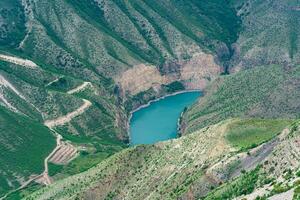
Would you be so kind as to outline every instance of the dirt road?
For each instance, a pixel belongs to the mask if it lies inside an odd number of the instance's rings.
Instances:
[[[74,118],[78,116],[87,110],[92,104],[91,102],[85,99],[83,99],[84,102],[82,106],[81,106],[76,110],[67,114],[67,115],[59,117],[59,118],[51,120],[46,120],[44,123],[47,127],[52,128],[59,125],[62,125],[69,122]]]
[[[6,55],[2,54],[0,54],[0,60],[1,60],[15,64],[30,68],[32,68],[33,69],[39,67],[35,63],[29,60],[16,57]]]
[[[73,94],[78,92],[82,90],[86,87],[92,84],[89,82],[84,82],[83,84],[67,92],[69,94]]]

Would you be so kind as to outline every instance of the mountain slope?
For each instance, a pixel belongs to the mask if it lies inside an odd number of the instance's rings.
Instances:
[[[44,130],[45,136],[54,140],[52,132],[57,138],[58,153],[68,151],[77,154],[60,165],[50,160],[45,165],[47,181],[39,181],[46,183],[53,181],[46,171],[56,180],[76,174],[95,166],[106,158],[126,147],[128,142],[128,119],[130,111],[154,98],[185,89],[199,89],[207,91],[205,97],[184,113],[181,123],[181,134],[205,132],[203,128],[233,117],[246,118],[253,117],[290,119],[299,118],[299,42],[298,38],[299,4],[297,0],[286,1],[276,0],[269,1],[257,0],[208,0],[204,1],[190,0],[164,0],[160,1],[116,0],[107,1],[103,0],[1,0],[0,5],[0,105],[3,110],[1,116],[5,123],[9,122],[8,117],[17,118],[21,124],[28,122]],[[175,166],[178,172],[178,181],[183,184],[183,188],[172,185],[160,186],[165,195],[171,198],[179,196],[186,191],[186,184],[201,176],[202,171],[185,171],[178,167],[187,160],[180,157]],[[139,153],[146,154],[149,148],[155,160],[159,153],[155,146],[140,148]],[[131,161],[133,165],[141,159],[136,156],[136,149],[124,150],[126,157],[134,156]],[[11,184],[4,182],[2,194],[16,189],[21,183]],[[41,169],[31,168],[21,176],[27,181],[32,174],[40,173]],[[39,154],[38,167],[41,157],[52,156],[47,149]],[[5,130],[0,131],[0,141],[7,141]],[[12,182],[18,181],[20,177],[4,176]],[[19,129],[11,129],[13,135],[19,135]],[[264,139],[275,136],[267,131]],[[214,148],[208,145],[204,147],[199,144],[194,144],[200,148]],[[192,180],[183,178],[191,172]],[[196,154],[210,161],[197,150]],[[175,157],[170,157],[170,163],[177,161]],[[133,197],[138,198],[140,194],[133,192]],[[4,156],[0,156],[6,162],[10,161]],[[116,190],[123,185],[117,185],[112,190]],[[29,145],[30,141],[26,139],[24,145]],[[147,184],[156,180],[149,178]],[[6,170],[0,166],[0,173]],[[35,154],[35,148],[29,152]],[[180,153],[184,153],[184,149],[179,149]]]
[[[4,195],[9,190],[20,186],[25,183],[28,179],[34,175],[36,176],[43,172],[44,168],[44,160],[55,146],[55,139],[51,132],[47,128],[30,118],[11,111],[7,110],[2,106],[0,106],[0,132],[1,130],[0,139],[0,147],[1,151],[0,156],[0,162],[1,166],[0,175],[0,196]]]
[[[22,6],[21,1],[17,1],[3,0],[0,4],[0,49],[4,48],[11,49],[18,47],[18,46],[21,41],[25,36],[26,32],[25,21],[26,21],[25,16],[24,9]]]
[[[40,0],[5,0],[0,3],[0,75],[1,84],[0,102],[6,112],[12,111],[27,117],[43,126],[48,126],[47,132],[51,138],[50,129],[62,137],[62,141],[69,143],[79,151],[79,156],[64,167],[64,176],[81,172],[95,165],[102,160],[125,147],[128,139],[127,128],[128,112],[151,98],[183,89],[203,88],[223,71],[223,65],[231,55],[231,44],[237,39],[240,23],[235,11],[225,0],[221,2],[213,0],[203,3],[196,1],[161,1],[154,5],[152,1],[115,1],[87,0],[82,1],[56,0],[52,1]],[[17,186],[10,186],[7,190],[14,190]],[[1,130],[0,139],[5,136]],[[30,172],[23,178],[28,179]]]
[[[33,194],[26,199],[48,199],[50,198],[61,199],[156,199],[160,198],[167,199],[185,199],[190,197],[197,198],[206,194],[221,182],[225,182],[235,177],[240,174],[242,169],[250,170],[262,163],[265,158],[272,155],[271,153],[274,147],[280,144],[276,142],[271,149],[265,152],[263,145],[253,150],[248,150],[254,157],[240,151],[240,147],[234,146],[236,145],[226,138],[231,136],[236,129],[236,126],[244,125],[244,128],[239,129],[241,135],[257,134],[260,129],[269,130],[272,126],[272,136],[266,140],[263,139],[252,144],[259,145],[263,142],[267,142],[266,145],[270,145],[272,142],[271,138],[275,137],[291,122],[276,120],[240,120],[236,119],[226,121],[200,130],[190,135],[177,139],[152,145],[138,146],[124,150],[117,154],[102,162],[96,167],[83,173],[58,182]],[[261,157],[263,159],[253,162],[251,166],[240,166],[233,163],[242,163],[244,159],[252,159]],[[223,160],[231,160],[228,166],[224,166],[220,169],[218,166],[225,162]],[[238,173],[231,177],[230,174]],[[285,134],[284,139],[289,138]],[[258,152],[256,157],[254,152]]]
[[[299,82],[300,81],[299,66],[291,67],[283,67],[279,65],[273,65],[258,67],[252,70],[247,70],[228,76],[221,77],[210,85],[207,89],[207,94],[198,102],[193,106],[187,110],[183,116],[182,123],[182,134],[193,132],[198,129],[208,125],[212,123],[216,123],[225,119],[232,117],[251,117],[274,118],[299,118],[300,106],[300,102],[298,101],[300,93]]]
[[[268,1],[254,0],[238,0],[234,2],[238,14],[242,20],[242,30],[235,45],[235,53],[231,70],[234,71],[256,66],[274,64],[281,64],[288,65],[299,64],[299,50],[300,42],[298,38],[300,33],[298,28],[300,17],[299,7],[300,5],[298,0],[285,1],[277,0]]]

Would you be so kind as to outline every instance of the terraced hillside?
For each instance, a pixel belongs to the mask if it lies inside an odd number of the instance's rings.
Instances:
[[[245,186],[254,188],[248,190],[245,194],[251,193],[259,185],[255,183],[262,181],[266,175],[263,172],[268,170],[275,163],[264,164],[264,168],[260,167],[255,169],[266,160],[275,159],[274,155],[280,153],[284,154],[288,147],[283,148],[282,141],[297,145],[296,141],[299,136],[299,131],[296,124],[288,129],[282,130],[292,121],[268,120],[242,120],[236,119],[225,121],[218,124],[207,127],[187,136],[177,139],[148,146],[139,146],[124,150],[104,161],[97,166],[83,173],[58,182],[31,195],[28,199],[125,199],[155,199],[159,198],[168,199],[196,199],[207,196],[208,199],[218,199],[210,196],[220,194],[220,190],[241,180],[239,178],[234,181],[208,193],[213,188],[224,182],[234,179],[241,174],[248,177],[248,171],[245,175],[244,170],[249,171],[252,177],[255,172],[253,180],[243,180],[251,183],[243,182],[238,187],[243,190]],[[254,141],[248,140],[249,144],[256,145],[248,148],[248,153],[241,151],[240,147],[236,146],[236,141],[232,144],[230,137],[233,136],[235,131],[239,131],[241,136],[253,136],[257,135],[260,141]],[[279,173],[276,175],[284,175],[284,170],[290,168],[293,175],[299,166],[299,159],[295,163],[293,159],[293,165],[287,164],[277,168],[271,173]],[[263,139],[265,131],[259,132],[259,130],[270,130],[271,136],[267,139]],[[232,197],[244,194],[235,192]],[[244,127],[236,130],[241,125]],[[225,191],[224,194],[229,195]]]

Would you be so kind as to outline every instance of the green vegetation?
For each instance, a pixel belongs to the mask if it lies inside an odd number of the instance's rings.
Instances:
[[[52,167],[53,176],[54,175],[59,174],[61,177],[61,175],[66,176],[74,175],[80,173],[81,173],[93,167],[94,167],[102,161],[117,152],[117,150],[110,152],[99,152],[95,153],[81,152],[80,156],[75,159],[65,166],[60,166],[56,165]],[[50,167],[49,168],[49,172],[51,172]]]
[[[234,42],[237,38],[239,29],[240,22],[235,12],[235,11],[227,1],[222,1],[210,0],[205,2],[201,2],[193,0],[188,1],[170,1],[173,3],[168,3],[160,2],[156,4],[151,4],[150,0],[145,3],[154,10],[180,30],[187,35],[197,41],[199,41],[196,35],[193,31],[193,28],[200,28],[207,36],[224,42],[229,45]],[[185,22],[191,23],[192,26],[186,26]],[[175,9],[173,13],[168,11]],[[180,11],[182,15],[176,15]]]
[[[242,66],[242,68],[250,68],[261,65],[267,65],[271,63],[283,64],[288,63],[291,65],[299,63],[300,54],[299,49],[300,44],[298,39],[300,31],[298,30],[300,16],[298,11],[299,1],[295,0],[286,1],[274,0],[271,5],[266,1],[258,1],[252,2],[240,0],[234,3],[239,12],[242,19],[242,30],[240,33],[240,37],[236,44],[239,50],[237,61],[239,64],[235,63],[234,66]],[[282,8],[287,8],[278,10],[278,6]]]
[[[39,174],[43,168],[43,160],[55,146],[55,141],[49,129],[43,126],[44,121],[61,117],[79,108],[85,99],[93,103],[87,110],[67,123],[53,128],[65,138],[82,150],[80,156],[64,167],[49,163],[50,174],[57,178],[81,173],[65,180],[61,180],[48,188],[41,189],[36,194],[58,189],[58,197],[68,197],[76,195],[85,197],[98,192],[103,198],[122,199],[124,194],[130,194],[130,199],[160,198],[165,199],[184,198],[187,192],[195,192],[189,189],[200,188],[198,194],[209,191],[203,181],[204,169],[229,153],[229,144],[242,149],[249,149],[273,138],[289,123],[289,119],[300,118],[299,101],[300,97],[299,88],[300,67],[299,36],[299,0],[282,1],[208,0],[204,1],[196,0],[116,0],[106,1],[84,0],[42,0],[36,1],[0,0],[0,53],[10,54],[34,61],[39,67],[32,69],[0,61],[0,73],[20,94],[4,84],[0,84],[0,151],[0,196],[19,186],[22,179],[27,180],[30,175]],[[182,121],[182,133],[195,133],[177,140],[150,146],[140,146],[124,150],[128,144],[127,127],[128,113],[134,108],[164,94],[183,90],[187,80],[181,80],[182,65],[186,64],[193,56],[203,52],[213,54],[215,62],[223,66],[225,74],[237,71],[241,72],[214,79],[217,74],[206,76],[207,80],[215,80],[207,88],[203,99],[185,112]],[[134,95],[124,91],[117,78],[125,71],[139,64],[154,64],[162,75],[179,80],[170,84],[161,86],[161,91],[151,88]],[[244,179],[237,179],[223,187],[228,189],[226,193],[231,197],[252,191],[257,178],[254,172],[243,174]],[[9,196],[13,199],[20,199],[39,187],[32,185]],[[93,85],[73,95],[66,93],[86,81]],[[228,119],[224,123],[231,123],[226,134],[219,136],[226,129],[217,123]],[[213,194],[217,198],[227,197],[218,187]],[[209,158],[201,153],[204,149],[213,154]],[[213,148],[221,142],[222,152]],[[229,118],[243,118],[234,124]],[[207,63],[204,59],[197,67]],[[107,189],[99,192],[97,187]],[[246,120],[244,118],[265,118]],[[290,178],[291,174],[287,172],[286,177]],[[235,170],[234,164],[230,170]],[[203,66],[203,73],[207,71]]]
[[[299,200],[300,198],[300,186],[297,186],[294,191],[293,200]]]
[[[59,79],[46,87],[50,89],[50,90],[54,90],[64,92],[66,92],[82,84],[82,83],[76,80],[72,79],[68,77],[60,77],[62,78],[57,78]]]
[[[163,90],[165,87],[166,92],[169,93],[173,93],[179,91],[181,91],[185,89],[184,85],[180,82],[178,81],[176,81],[171,83],[167,85],[165,85],[163,86]]]
[[[217,200],[232,199],[239,196],[249,194],[255,190],[256,185],[259,178],[259,167],[256,168],[256,169],[250,172],[243,174],[238,178],[237,179],[225,184],[209,193],[204,199],[207,200]]]
[[[48,164],[48,168],[49,172],[48,173],[50,177],[51,175],[51,177],[57,174],[62,171],[63,167],[63,165],[58,165],[50,162]]]
[[[142,199],[146,196],[151,195],[154,199],[160,197],[164,199],[175,199],[184,195],[192,185],[201,184],[205,183],[203,179],[204,172],[201,166],[205,164],[213,163],[218,156],[228,154],[229,148],[217,152],[208,158],[203,153],[203,147],[206,147],[209,151],[213,149],[216,143],[224,141],[224,138],[218,133],[229,123],[233,121],[229,121],[217,125],[209,129],[204,129],[194,134],[182,138],[153,145],[141,145],[126,149],[104,160],[94,167],[84,172],[59,181],[48,187],[38,191],[27,198],[41,198],[49,193],[52,198],[67,198],[76,194],[78,198],[84,198],[90,195],[96,195],[104,199],[113,196],[119,199],[123,199],[125,194],[129,194],[128,198],[133,199]],[[104,191],[97,188],[105,188],[108,189]],[[141,187],[136,187],[137,181]],[[156,177],[154,182],[152,177]]]
[[[18,47],[19,42],[25,37],[25,17],[24,10],[22,6],[20,1],[2,0],[0,3],[0,50],[6,50],[10,51],[14,48]]]
[[[215,166],[219,166],[224,164],[222,158],[229,155],[229,159],[236,157],[239,151],[232,151],[232,147],[226,144],[226,130],[230,132],[230,128],[236,131],[236,124],[241,123],[244,125],[255,124],[260,127],[270,123],[268,120],[255,119],[232,119],[202,129],[194,133],[174,140],[163,142],[153,145],[141,145],[125,149],[101,162],[94,167],[86,171],[56,182],[50,186],[39,190],[28,196],[27,199],[51,198],[56,199],[60,198],[65,199],[87,198],[95,195],[100,198],[107,199],[115,198],[120,199],[126,198],[133,199],[143,199],[146,197],[152,198],[173,199],[184,198],[189,195],[206,200],[231,199],[249,194],[256,189],[268,184],[275,184],[272,194],[279,193],[298,186],[297,181],[293,186],[284,184],[276,184],[275,174],[282,170],[282,175],[290,173],[289,164],[275,171],[270,172],[268,167],[274,167],[282,163],[273,162],[274,160],[283,160],[291,148],[288,144],[292,141],[297,141],[296,138],[290,138],[288,133],[287,138],[281,138],[281,143],[276,147],[276,155],[271,153],[266,155],[263,151],[265,159],[252,165],[253,170],[248,171],[242,170],[242,174],[233,179],[226,179],[227,170],[223,171],[224,168],[215,169]],[[240,162],[234,162],[228,169],[230,173],[234,173],[236,164],[240,164]],[[203,152],[203,147],[211,155],[207,157],[207,153]],[[259,199],[265,199],[266,195],[264,195]],[[297,130],[297,137],[299,136],[299,130]]]
[[[20,190],[18,190],[9,194],[5,199],[8,200],[19,200],[26,197],[27,196],[36,191],[42,188],[43,186],[37,183],[33,182],[34,183],[31,183],[26,187]]]
[[[300,66],[293,67],[289,70],[284,70],[282,66],[276,65],[264,66],[249,70],[242,71],[232,75],[222,77],[211,84],[207,90],[209,91],[200,101],[185,112],[183,119],[187,127],[184,133],[189,133],[203,127],[229,118],[242,117],[277,118],[283,118],[284,115],[287,118],[297,118],[299,115],[299,110],[294,106],[299,104],[299,92],[290,92],[284,88],[289,87],[293,91],[298,91],[296,87],[299,77]],[[289,102],[288,104],[284,102]]]
[[[278,194],[288,191],[290,188],[288,185],[285,185],[281,183],[277,183],[279,184],[275,184],[273,187],[272,192],[271,190],[271,195]]]
[[[291,124],[292,120],[285,120],[253,119],[248,120],[242,120],[232,124],[228,127],[229,131],[226,134],[226,139],[234,146],[244,150],[255,147],[260,144],[269,140],[276,136],[277,134],[281,133],[284,128]]]
[[[33,174],[41,174],[44,168],[43,161],[54,148],[55,146],[55,139],[50,130],[39,123],[25,116],[9,111],[0,105],[0,160],[1,166],[0,175],[0,194],[1,196],[10,190],[20,186],[20,184],[17,180],[17,177],[21,177],[28,181],[29,176]],[[12,186],[8,184],[12,182]],[[28,162],[29,158],[31,162]]]
[[[155,92],[153,88],[150,88],[149,90],[141,92],[129,98],[125,103],[126,110],[129,112],[132,111],[132,110],[140,105],[143,105],[150,101],[155,99]],[[138,106],[136,106],[137,104]]]

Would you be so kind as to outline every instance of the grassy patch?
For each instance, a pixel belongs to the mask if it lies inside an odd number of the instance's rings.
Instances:
[[[282,120],[260,119],[246,119],[234,123],[229,126],[225,137],[232,145],[239,148],[244,149],[252,148],[258,145],[271,139],[281,132],[281,131],[293,121],[289,120]]]
[[[273,195],[283,193],[289,190],[291,187],[287,185],[281,184],[283,183],[277,183],[279,184],[275,184],[273,187],[272,192],[271,190],[271,195]]]
[[[63,165],[59,165],[49,162],[48,164],[49,176],[53,176],[62,171],[62,170],[64,166]]]
[[[95,166],[108,157],[114,153],[110,152],[99,152],[97,153],[89,154],[83,153],[69,164],[61,169],[60,169],[59,173],[68,175],[72,175],[80,173],[85,171]]]
[[[300,186],[297,186],[294,191],[293,199],[298,200],[300,199]]]

